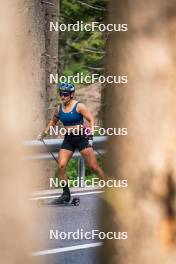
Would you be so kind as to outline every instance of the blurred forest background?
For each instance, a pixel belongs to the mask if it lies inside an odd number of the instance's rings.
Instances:
[[[107,33],[103,33],[97,30],[95,31],[84,31],[80,32],[70,31],[60,31],[59,38],[59,74],[67,76],[70,75],[74,75],[81,72],[85,75],[95,73],[103,74],[105,71],[104,59],[105,53],[105,46],[107,37]],[[74,24],[78,21],[82,21],[85,23],[97,22],[101,23],[105,23],[106,17],[106,1],[90,0],[89,1],[61,0],[60,3],[60,7],[59,24]]]

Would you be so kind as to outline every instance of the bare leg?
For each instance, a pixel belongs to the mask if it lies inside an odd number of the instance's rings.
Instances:
[[[97,162],[97,161],[96,157],[92,148],[90,147],[91,148],[87,148],[81,151],[81,154],[84,158],[87,164],[92,170],[96,172],[101,179],[105,180],[106,178],[105,174]]]
[[[63,149],[62,148],[59,152],[58,157],[58,170],[59,176],[61,181],[62,180],[68,181],[68,178],[66,174],[66,169],[67,165],[73,154],[73,152],[69,150]]]
[[[61,180],[65,181],[63,185],[63,192],[61,196],[55,199],[50,203],[53,204],[63,204],[65,202],[69,202],[70,200],[70,191],[68,185],[68,178],[66,174],[66,168],[69,161],[73,154],[73,152],[65,149],[61,149],[59,152],[58,159],[58,171],[60,179]],[[65,186],[65,182],[67,183]]]

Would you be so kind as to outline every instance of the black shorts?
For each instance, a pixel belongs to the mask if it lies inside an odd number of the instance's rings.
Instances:
[[[89,144],[89,142],[88,138],[84,135],[82,135],[66,134],[64,138],[63,142],[61,146],[61,149],[65,149],[69,150],[73,152],[74,152],[76,148],[77,149],[80,151],[81,151],[86,148],[91,147]]]

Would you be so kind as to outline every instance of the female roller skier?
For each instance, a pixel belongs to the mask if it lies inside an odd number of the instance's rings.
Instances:
[[[86,130],[84,127],[84,118],[89,123],[90,131],[91,131],[94,125],[94,119],[92,115],[85,105],[74,99],[75,86],[70,83],[61,83],[59,89],[61,101],[60,105],[56,107],[53,117],[50,121],[48,125],[41,135],[38,136],[38,140],[43,140],[44,137],[48,135],[50,128],[56,126],[59,119],[62,122],[67,132],[64,137],[62,145],[58,155],[58,170],[59,176],[61,181],[67,182],[67,185],[63,187],[63,191],[62,195],[58,198],[54,200],[53,204],[61,204],[65,202],[69,202],[71,198],[70,191],[68,185],[68,178],[66,174],[66,169],[67,165],[73,154],[76,148],[79,150],[85,161],[89,167],[97,173],[100,178],[105,180],[105,175],[103,171],[98,164],[92,147],[93,143],[93,135],[86,135]],[[74,129],[78,129],[79,133],[74,134]]]

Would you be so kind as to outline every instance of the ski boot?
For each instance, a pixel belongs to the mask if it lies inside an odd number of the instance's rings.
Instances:
[[[66,190],[68,191],[63,191],[62,195],[59,197],[55,199],[50,203],[53,205],[62,204],[69,203],[69,202],[71,198],[70,191]]]

